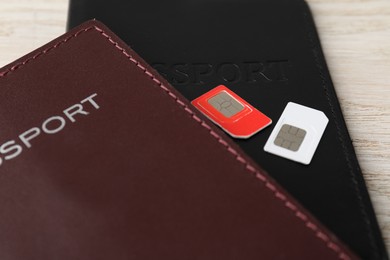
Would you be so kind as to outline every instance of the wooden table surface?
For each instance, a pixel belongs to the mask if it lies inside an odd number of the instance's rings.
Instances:
[[[358,157],[376,212],[388,250],[390,251],[390,102],[390,0],[308,0],[314,16],[330,71]],[[68,5],[67,0],[0,0],[0,67],[5,65],[40,46],[63,33],[65,29]]]

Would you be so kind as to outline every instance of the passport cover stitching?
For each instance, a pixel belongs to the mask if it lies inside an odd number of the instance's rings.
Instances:
[[[275,187],[268,179],[268,178],[257,170],[241,156],[238,152],[222,139],[222,137],[212,130],[210,126],[202,119],[195,115],[195,113],[160,81],[150,72],[120,46],[118,42],[114,41],[105,31],[97,26],[90,26],[75,33],[46,49],[0,73],[0,78],[5,76],[11,72],[15,71],[38,57],[47,53],[83,33],[94,29],[111,43],[117,49],[133,63],[143,71],[153,81],[182,107],[186,112],[190,114],[191,118],[197,122],[203,127],[208,130],[210,135],[214,137],[219,143],[225,147],[228,152],[235,156],[236,160],[245,166],[245,169],[256,177],[260,181],[264,183],[265,187],[271,191],[275,197],[283,202],[285,207],[293,212],[296,217],[305,223],[305,227],[312,231],[315,235],[315,237],[324,243],[328,248],[336,253],[340,259],[350,259],[350,256],[334,242],[333,242],[331,237],[322,232],[318,226],[310,221],[305,214],[300,211],[294,203],[289,201],[286,196]]]
[[[314,60],[321,80],[323,89],[332,114],[337,131],[338,138],[341,144],[344,156],[348,166],[350,178],[353,184],[355,194],[358,198],[359,208],[361,213],[364,220],[366,230],[367,230],[371,248],[374,255],[378,257],[377,248],[376,243],[374,243],[373,235],[369,219],[365,208],[363,204],[363,200],[361,194],[353,169],[351,162],[349,158],[347,150],[343,136],[341,133],[341,129],[339,125],[337,116],[335,112],[334,106],[330,97],[326,77],[325,79],[323,68],[319,62],[317,45],[314,41],[313,32],[310,28],[309,19],[307,12],[304,12],[304,19],[309,40],[313,47],[315,51],[313,53]]]

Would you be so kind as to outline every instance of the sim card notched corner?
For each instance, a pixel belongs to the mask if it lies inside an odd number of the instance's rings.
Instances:
[[[249,138],[271,124],[272,120],[255,108],[224,85],[220,85],[218,86],[195,99],[191,102],[196,108],[217,125],[223,129],[227,133],[234,138],[245,139]]]
[[[301,105],[289,101],[266,143],[264,147],[264,151],[276,155],[307,165],[310,163],[318,146],[329,120],[325,114],[321,111]]]

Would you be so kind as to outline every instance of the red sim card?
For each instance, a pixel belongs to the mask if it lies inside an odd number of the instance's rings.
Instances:
[[[271,119],[262,113],[229,89],[225,85],[220,85],[192,101],[191,103],[206,116],[225,131],[233,137],[245,139],[250,137],[272,123]]]

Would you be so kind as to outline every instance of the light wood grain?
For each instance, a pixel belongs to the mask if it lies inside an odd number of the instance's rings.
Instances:
[[[314,0],[309,2],[319,33],[329,68],[348,127],[374,206],[388,250],[390,250],[390,1],[376,0],[368,1]]]
[[[386,0],[310,0],[309,3],[312,10],[332,77],[344,114],[370,193],[388,249],[390,249],[390,100],[390,1]],[[16,0],[10,1],[0,0],[0,67],[31,51],[64,32],[68,5],[67,0]]]

